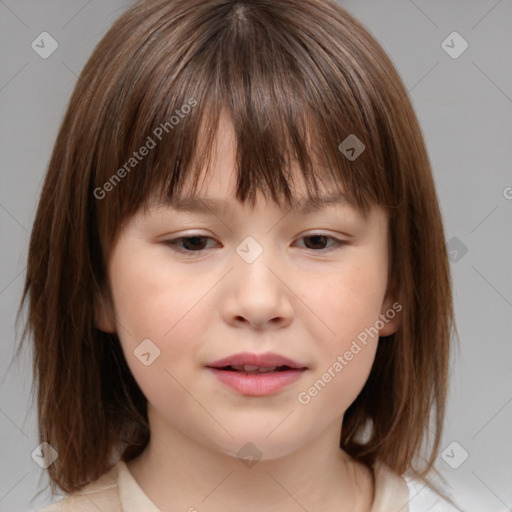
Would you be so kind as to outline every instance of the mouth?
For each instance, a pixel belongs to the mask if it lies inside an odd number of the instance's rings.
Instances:
[[[270,353],[264,354],[255,354],[246,353],[230,356],[205,366],[221,383],[237,393],[248,396],[263,396],[275,394],[300,379],[308,368],[301,364],[279,355]]]
[[[245,352],[245,353],[234,354],[224,358],[208,364],[207,367],[225,370],[225,371],[254,372],[266,373],[278,371],[284,371],[302,369],[308,369],[305,365],[291,359],[282,355],[270,352],[262,354],[252,353]]]
[[[236,372],[241,373],[248,375],[253,375],[275,373],[279,372],[295,370],[296,371],[301,369],[290,367],[286,365],[276,366],[271,366],[265,367],[254,365],[226,365],[228,366],[220,367],[215,369],[226,371]]]

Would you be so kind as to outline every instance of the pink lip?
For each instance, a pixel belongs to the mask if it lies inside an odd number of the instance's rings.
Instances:
[[[297,381],[308,367],[278,354],[272,353],[259,354],[247,353],[239,353],[216,361],[207,365],[208,370],[212,372],[220,381],[240,394],[251,396],[263,396],[272,394]],[[289,369],[271,373],[251,374],[224,369],[226,366],[247,365],[264,367],[281,366],[288,366]]]
[[[291,384],[300,378],[307,369],[291,369],[274,373],[252,374],[208,367],[208,368],[219,380],[239,393],[244,395],[255,396],[263,396],[272,394]]]
[[[278,354],[270,352],[262,354],[258,354],[245,352],[243,353],[235,354],[208,364],[207,367],[214,368],[221,368],[232,365],[242,365],[244,364],[263,367],[280,366],[287,366],[293,369],[305,369],[306,366]]]

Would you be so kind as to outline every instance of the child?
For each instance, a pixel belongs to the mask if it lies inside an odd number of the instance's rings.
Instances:
[[[44,511],[146,512],[188,510],[405,512],[420,510],[408,480],[427,486],[434,497],[434,463],[439,452],[444,418],[453,317],[450,276],[441,217],[427,153],[407,92],[391,62],[375,39],[347,12],[328,0],[141,0],[128,9],[101,40],[79,78],[55,144],[31,236],[23,304],[29,298],[29,318],[22,338],[33,334],[41,448],[54,495],[57,487],[69,495]],[[455,510],[439,497],[438,510]]]

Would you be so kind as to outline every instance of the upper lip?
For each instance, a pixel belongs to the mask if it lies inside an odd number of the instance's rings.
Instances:
[[[206,365],[208,367],[215,368],[219,368],[236,365],[248,365],[261,367],[286,366],[296,369],[305,369],[306,366],[281,355],[275,353],[269,352],[261,354],[245,352],[247,353],[242,353],[234,354]]]

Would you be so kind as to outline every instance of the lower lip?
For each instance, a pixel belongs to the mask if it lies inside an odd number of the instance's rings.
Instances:
[[[263,396],[272,394],[297,381],[304,374],[305,369],[300,369],[288,370],[272,373],[248,374],[241,372],[225,370],[215,368],[207,367],[222,382],[240,394],[252,396]]]

